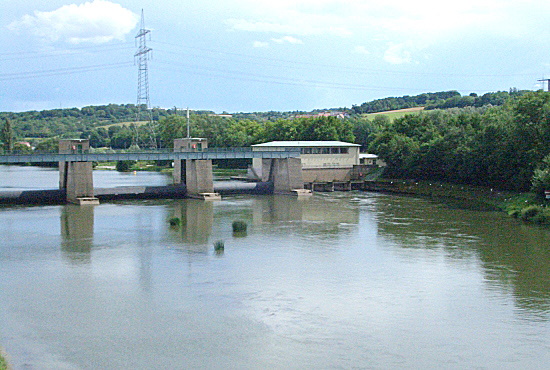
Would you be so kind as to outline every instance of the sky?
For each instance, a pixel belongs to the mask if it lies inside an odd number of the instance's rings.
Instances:
[[[206,0],[198,1],[176,0],[47,0],[1,0],[0,8],[0,111],[27,111],[109,104],[136,104],[138,100],[138,73],[136,36],[139,32],[142,9],[148,36],[145,43],[152,50],[147,61],[150,105],[154,107],[204,109],[217,112],[296,111],[354,106],[376,99],[441,91],[456,90],[465,95],[507,90],[511,88],[535,90],[542,86],[538,80],[550,77],[550,0],[465,0],[449,2],[438,0]]]

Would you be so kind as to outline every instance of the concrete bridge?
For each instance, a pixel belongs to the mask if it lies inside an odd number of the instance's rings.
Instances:
[[[219,199],[218,195],[214,193],[212,167],[212,159],[238,159],[261,158],[270,169],[267,181],[273,183],[274,193],[289,194],[303,189],[300,154],[299,150],[276,151],[272,150],[253,151],[247,148],[208,148],[207,140],[200,138],[187,138],[174,140],[174,149],[170,151],[163,150],[132,152],[95,153],[90,152],[89,141],[81,139],[69,140],[59,140],[59,153],[51,153],[22,155],[16,154],[0,155],[0,163],[14,164],[19,163],[44,163],[59,162],[59,188],[66,192],[67,201],[78,204],[99,203],[94,196],[92,162],[131,160],[174,160],[174,168],[173,177],[175,186],[185,185],[188,196],[204,199]]]

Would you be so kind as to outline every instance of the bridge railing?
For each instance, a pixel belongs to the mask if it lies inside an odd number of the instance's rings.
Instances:
[[[14,164],[17,163],[39,163],[69,161],[81,162],[94,161],[98,162],[105,161],[134,160],[155,160],[195,159],[199,160],[220,159],[274,158],[284,158],[299,157],[300,153],[299,149],[292,148],[283,150],[271,149],[253,150],[250,148],[209,148],[201,150],[175,152],[171,149],[128,151],[130,150],[91,150],[80,153],[42,153],[34,152],[31,154],[14,154],[0,155],[0,163]]]

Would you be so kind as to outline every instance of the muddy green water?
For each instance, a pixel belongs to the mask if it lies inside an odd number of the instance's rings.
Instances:
[[[550,364],[550,231],[522,224],[499,213],[467,210],[425,199],[358,192],[343,193],[318,193],[306,201],[284,196],[231,196],[213,204],[195,200],[126,201],[86,207],[70,206],[0,207],[0,344],[5,348],[15,369],[224,368],[440,368],[539,369]],[[0,188],[36,186],[25,182],[30,173],[55,179],[56,171],[9,168],[0,166]],[[114,172],[102,175],[107,185],[136,180]],[[248,223],[247,235],[232,235],[231,223],[240,219]],[[216,253],[212,244],[220,239],[226,243],[224,253]],[[166,176],[147,174],[142,179],[162,183]],[[179,228],[170,227],[168,220],[174,216],[184,220]]]

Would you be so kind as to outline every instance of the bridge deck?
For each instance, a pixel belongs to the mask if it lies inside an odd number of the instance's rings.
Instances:
[[[294,149],[281,151],[273,150],[257,150],[253,151],[249,148],[228,148],[218,149],[210,148],[202,151],[192,152],[179,152],[156,150],[158,151],[125,152],[103,153],[94,153],[62,154],[52,153],[18,154],[0,155],[0,163],[8,164],[17,163],[38,163],[68,161],[71,162],[91,162],[133,160],[151,160],[155,161],[164,160],[184,160],[188,159],[199,160],[226,159],[240,159],[263,158],[267,159],[282,158],[295,158],[300,156],[300,149]]]

